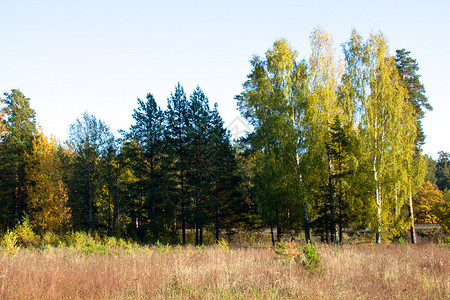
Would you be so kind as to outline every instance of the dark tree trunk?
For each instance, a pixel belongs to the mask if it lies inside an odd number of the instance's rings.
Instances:
[[[89,213],[89,217],[90,231],[92,234],[93,230],[93,216],[92,197],[92,188],[91,177],[90,166],[88,166],[89,170],[88,171],[88,189]]]
[[[303,205],[304,213],[304,228],[306,244],[310,242],[310,234],[309,219],[308,215],[306,202],[305,201]]]
[[[111,236],[111,231],[112,233],[111,226],[112,221],[111,212],[111,189],[112,191],[111,187],[108,192],[108,236]]]
[[[118,194],[118,186],[116,182],[114,189],[113,206],[114,204],[113,211],[113,225],[112,223],[113,230],[115,230],[119,214],[119,206],[117,194]]]
[[[141,191],[140,198],[140,206],[138,210],[138,225],[140,241],[140,244],[143,245],[144,241],[143,221],[142,212],[143,200],[143,196]]]
[[[185,212],[185,201],[184,188],[184,184],[183,171],[181,171],[181,212],[182,230],[182,243],[184,247],[186,244],[186,231]]]
[[[196,236],[195,240],[195,244],[196,246],[199,245],[199,229],[197,225],[195,227],[195,236]]]
[[[219,211],[218,204],[216,204],[216,211],[215,216],[216,214],[215,227],[215,235],[216,243],[220,242],[219,241]]]
[[[279,214],[278,209],[275,210],[276,218],[276,228],[277,242],[280,242],[281,240],[281,225],[279,223]]]
[[[153,241],[155,244],[157,240],[157,236],[156,219],[156,206],[155,201],[153,196],[152,199],[152,227],[153,237]]]
[[[411,178],[409,182],[410,187],[409,200],[409,211],[411,223],[410,229],[411,239],[412,244],[417,244],[415,231],[414,216],[413,203],[412,199],[412,195]]]
[[[275,243],[274,234],[272,222],[270,222],[270,226],[271,238],[273,246],[275,247]]]

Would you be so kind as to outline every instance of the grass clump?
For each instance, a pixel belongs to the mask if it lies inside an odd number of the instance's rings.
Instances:
[[[169,244],[163,245],[165,244],[163,244],[158,240],[155,245],[155,250],[156,248],[157,252],[164,254],[166,254],[170,251],[171,247]]]
[[[217,246],[218,244],[219,250],[220,248],[223,252],[230,253],[232,252],[230,248],[228,243],[223,238],[219,240]]]

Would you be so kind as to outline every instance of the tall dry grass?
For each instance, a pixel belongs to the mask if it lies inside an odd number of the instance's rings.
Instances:
[[[271,249],[247,248],[228,250],[222,247],[197,248],[193,247],[173,248],[166,252],[153,248],[143,248],[132,251],[119,250],[104,254],[87,254],[68,248],[50,248],[45,250],[22,249],[14,256],[7,254],[0,255],[0,299],[216,299],[449,299],[450,247],[431,244],[416,245],[387,245],[359,246],[347,245],[336,247],[318,245],[322,267],[314,271],[308,270],[293,260],[287,260],[276,254]]]

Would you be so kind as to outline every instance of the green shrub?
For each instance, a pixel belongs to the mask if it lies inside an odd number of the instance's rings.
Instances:
[[[302,262],[302,265],[306,268],[310,270],[316,269],[319,267],[320,263],[320,255],[315,247],[309,242],[303,250],[304,258]]]

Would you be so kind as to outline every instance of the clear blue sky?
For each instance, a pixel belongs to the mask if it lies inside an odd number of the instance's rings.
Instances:
[[[313,28],[320,25],[334,37],[336,49],[340,52],[342,43],[347,41],[354,27],[366,38],[371,31],[382,31],[388,39],[392,54],[397,49],[406,48],[419,63],[421,78],[434,111],[428,113],[424,121],[427,143],[424,147],[425,152],[435,156],[439,150],[450,151],[450,100],[446,89],[450,86],[450,61],[448,57],[450,46],[450,1],[241,1],[228,0],[224,1],[112,1],[45,1],[0,0],[0,93],[8,92],[17,87],[29,98],[45,133],[63,140],[67,137],[68,126],[86,110],[107,122],[115,133],[119,129],[128,129],[132,121],[131,116],[137,97],[144,98],[148,92],[153,93],[160,105],[165,108],[167,98],[179,80],[189,95],[198,84],[212,102],[218,102],[220,111],[227,125],[239,114],[233,96],[239,93],[250,69],[249,61],[253,54],[263,55],[276,39],[286,38],[299,53],[300,59],[309,56],[309,35]]]

